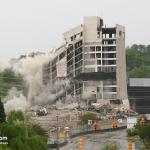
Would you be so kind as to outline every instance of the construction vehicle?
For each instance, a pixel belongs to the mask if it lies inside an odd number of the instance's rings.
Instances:
[[[48,113],[45,107],[38,109],[36,113],[38,116],[46,116]]]

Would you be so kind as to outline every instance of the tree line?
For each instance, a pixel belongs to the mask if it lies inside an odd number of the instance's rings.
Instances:
[[[23,91],[24,94],[26,94],[27,87],[26,84],[25,80],[24,80],[22,75],[18,73],[17,73],[11,68],[7,68],[2,71],[0,71],[0,97],[2,97],[2,98],[8,95],[8,91],[13,87],[17,87],[15,88],[19,91]]]
[[[126,57],[127,69],[128,77],[131,78],[149,78],[150,76],[150,45],[139,45],[135,44],[130,47],[126,48]]]

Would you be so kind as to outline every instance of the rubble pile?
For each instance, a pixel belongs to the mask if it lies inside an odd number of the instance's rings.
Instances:
[[[98,119],[104,121],[110,121],[113,119],[125,119],[129,116],[133,116],[138,114],[137,113],[124,107],[123,105],[121,106],[120,104],[119,106],[114,104],[114,105],[107,103],[93,103],[93,104],[88,106],[84,105],[82,105],[82,107],[77,103],[73,103],[62,107],[57,107],[55,104],[51,105],[50,104],[44,107],[40,106],[33,107],[26,113],[28,114],[31,116],[32,116],[32,120],[36,123],[37,123],[47,130],[51,136],[54,133],[56,133],[57,127],[62,128],[68,127],[73,128],[78,126],[80,121],[79,116],[80,116],[86,113],[92,113],[96,114]],[[32,113],[35,115],[33,115],[29,114]],[[58,120],[57,118],[58,116]]]

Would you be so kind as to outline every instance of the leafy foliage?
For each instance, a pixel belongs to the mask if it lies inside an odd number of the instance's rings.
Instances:
[[[32,127],[33,131],[39,135],[42,135],[40,136],[44,135],[48,137],[47,132],[37,124],[33,124]]]
[[[4,106],[2,102],[1,101],[1,96],[0,98],[0,123],[2,123],[6,121],[6,114],[5,116]]]
[[[134,129],[127,129],[126,132],[127,130],[127,134],[129,137],[136,136],[137,135],[137,131],[133,128]]]
[[[129,71],[128,75],[130,76],[128,77],[144,78],[150,78],[150,66],[142,66],[142,67],[131,69],[133,70]]]
[[[116,145],[118,144],[116,144],[109,142],[104,145],[102,150],[119,150],[119,147]]]
[[[14,112],[13,110],[8,116],[8,122],[1,124],[0,125],[0,130],[1,136],[7,136],[8,138],[8,144],[7,146],[2,148],[2,150],[47,150],[47,142],[48,136],[46,131],[40,127],[41,126],[31,124],[29,121],[26,121],[26,118],[24,114],[20,111]],[[4,149],[6,148],[11,148],[9,149]]]
[[[150,147],[150,122],[148,122],[143,126],[142,126],[138,123],[135,127],[135,128],[137,131],[137,133],[142,141],[143,141],[143,145],[144,144],[146,149],[149,149]]]
[[[0,96],[4,97],[7,96],[8,92],[8,90],[12,88],[12,87],[16,87],[18,90],[22,90],[25,94],[26,88],[26,84],[21,74],[15,73],[12,68],[6,68],[6,69],[0,72]]]
[[[147,45],[137,45],[135,44],[131,46],[132,47],[126,49],[126,57],[128,76],[131,77],[137,77],[139,78],[150,77],[150,45],[146,46]]]
[[[0,150],[13,150],[7,147],[9,146],[6,145],[0,145]]]
[[[87,113],[85,114],[81,116],[80,115],[80,119],[83,124],[87,124],[88,120],[96,120],[97,119],[96,114],[91,113]]]
[[[9,113],[7,117],[7,120],[10,124],[14,122],[20,121],[24,121],[25,120],[25,116],[23,115],[22,111],[13,111]]]

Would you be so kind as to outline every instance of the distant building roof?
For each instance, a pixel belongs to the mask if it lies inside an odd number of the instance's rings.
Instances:
[[[150,87],[150,78],[130,78],[129,81],[129,86],[134,87]]]

